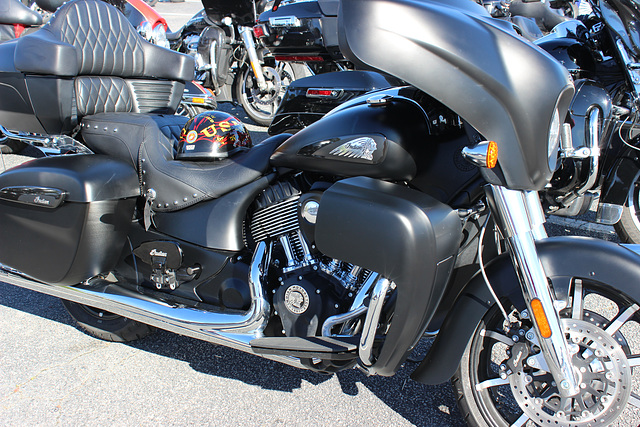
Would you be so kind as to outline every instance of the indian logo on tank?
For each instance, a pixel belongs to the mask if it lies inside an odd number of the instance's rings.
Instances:
[[[377,148],[377,145],[374,139],[369,137],[361,137],[342,144],[331,151],[330,154],[336,156],[361,159],[372,161],[373,160],[373,156]]]

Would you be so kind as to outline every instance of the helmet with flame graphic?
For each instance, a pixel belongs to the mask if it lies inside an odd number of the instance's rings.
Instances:
[[[180,136],[176,159],[181,160],[211,160],[227,158],[242,150],[248,150],[252,145],[250,134],[243,123],[232,115],[218,111],[207,111],[199,114],[188,121],[183,128]]]

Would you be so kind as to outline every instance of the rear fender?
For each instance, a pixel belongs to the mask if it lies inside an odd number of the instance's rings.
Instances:
[[[537,243],[538,254],[547,275],[552,281],[557,299],[566,301],[572,277],[587,278],[608,284],[635,301],[640,301],[640,287],[636,286],[640,272],[640,256],[628,249],[616,244],[595,239],[580,237],[554,237]],[[477,273],[464,288],[446,319],[438,335],[424,360],[412,374],[412,379],[427,384],[437,384],[447,381],[454,373],[469,341],[482,318],[491,306],[493,301],[481,275]],[[489,279],[497,294],[512,300],[517,308],[524,308],[516,274],[509,257],[505,254],[492,261],[486,268]]]

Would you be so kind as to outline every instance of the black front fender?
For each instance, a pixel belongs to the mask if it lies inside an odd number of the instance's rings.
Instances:
[[[607,284],[640,303],[640,287],[638,283],[640,276],[640,256],[628,249],[614,243],[583,237],[554,237],[537,243],[538,254],[547,275],[551,279],[558,299],[566,300],[572,277],[587,278]],[[438,384],[446,381],[454,374],[468,342],[482,318],[494,302],[480,274],[476,274],[464,288],[444,322],[441,330],[425,358],[412,375],[413,380],[428,384]],[[498,296],[509,298],[516,307],[523,308],[523,302],[516,274],[508,255],[501,255],[485,268],[490,281]]]

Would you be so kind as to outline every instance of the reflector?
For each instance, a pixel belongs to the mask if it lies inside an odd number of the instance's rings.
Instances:
[[[546,315],[543,308],[540,299],[535,298],[531,301],[531,305],[533,316],[538,327],[539,331],[543,338],[547,338],[551,337],[552,332]]]

